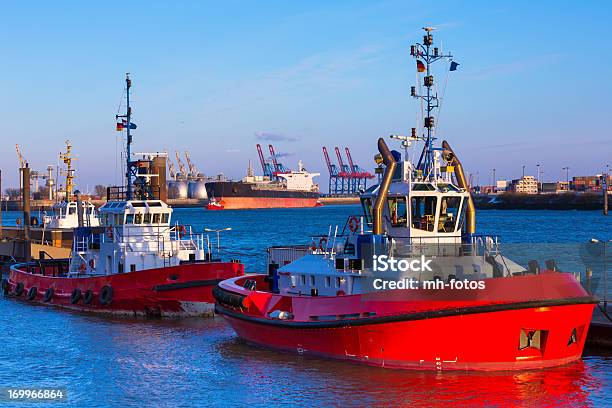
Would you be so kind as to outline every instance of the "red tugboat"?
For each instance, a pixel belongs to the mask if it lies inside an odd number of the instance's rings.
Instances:
[[[269,248],[269,273],[232,278],[222,282],[214,290],[217,312],[223,315],[242,339],[259,346],[392,368],[443,370],[523,370],[562,365],[580,359],[596,298],[588,294],[572,274],[536,268],[525,268],[502,255],[496,237],[475,235],[475,209],[460,161],[447,142],[434,148],[431,113],[436,100],[429,91],[434,79],[425,79],[427,112],[426,133],[419,138],[414,130],[411,137],[394,136],[403,142],[405,153],[414,141],[423,141],[424,145],[419,163],[413,163],[395,151],[391,152],[383,139],[379,139],[377,161],[384,171],[381,182],[361,195],[364,216],[348,218],[346,233],[328,235],[308,247]],[[438,49],[431,53],[431,29],[426,29],[424,45],[414,46],[412,54],[425,62],[430,77],[429,64],[442,56]],[[397,268],[389,267],[393,258]]]
[[[109,188],[108,202],[99,209],[100,227],[85,227],[83,220],[83,205],[77,193],[79,225],[74,231],[71,260],[47,260],[15,265],[11,268],[9,279],[2,282],[3,292],[26,301],[87,311],[129,315],[170,316],[212,315],[214,311],[213,287],[222,280],[243,275],[244,267],[240,262],[222,262],[212,260],[208,242],[203,235],[193,233],[190,227],[171,223],[172,210],[164,201],[163,187],[165,183],[165,157],[160,154],[143,154],[143,160],[128,160],[126,192],[119,188]],[[127,130],[127,158],[131,157],[131,123],[131,109],[129,105],[130,78],[126,78],[127,92],[127,114],[117,117]]]

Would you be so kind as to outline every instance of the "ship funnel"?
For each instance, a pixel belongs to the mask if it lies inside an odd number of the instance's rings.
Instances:
[[[373,213],[373,234],[379,235],[383,233],[383,216],[382,218],[384,204],[387,199],[388,192],[397,164],[393,155],[388,148],[383,138],[378,138],[378,149],[382,158],[382,161],[386,166],[383,177],[378,190],[378,195],[374,204]]]
[[[466,232],[469,234],[474,234],[476,230],[476,219],[475,208],[468,183],[467,183],[461,163],[447,141],[442,141],[442,147],[444,148],[443,155],[444,160],[450,165],[454,166],[454,172],[459,187],[464,189],[469,193],[466,212]]]

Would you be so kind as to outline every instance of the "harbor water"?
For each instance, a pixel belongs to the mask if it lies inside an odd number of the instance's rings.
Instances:
[[[397,371],[308,357],[252,347],[240,341],[221,317],[177,320],[154,320],[115,318],[71,312],[0,298],[0,387],[64,387],[68,398],[61,406],[189,407],[234,405],[239,406],[289,405],[297,406],[446,406],[453,404],[464,406],[612,406],[612,355],[588,349],[582,361],[558,368],[518,372],[474,373]],[[241,211],[208,211],[200,209],[175,209],[174,219],[180,223],[192,225],[195,230],[233,228],[220,234],[221,256],[226,259],[241,259],[249,273],[266,271],[266,248],[274,245],[311,244],[310,236],[325,235],[337,225],[342,229],[348,216],[360,213],[360,206],[348,205],[305,209],[276,209]],[[478,211],[478,233],[498,235],[502,243],[538,246],[550,243],[568,245],[584,243],[593,238],[612,240],[612,219],[594,211],[490,211]],[[475,345],[486,340],[488,327],[474,334]],[[5,212],[2,220],[7,224],[13,224],[19,213]],[[211,245],[216,252],[217,236],[212,232]]]

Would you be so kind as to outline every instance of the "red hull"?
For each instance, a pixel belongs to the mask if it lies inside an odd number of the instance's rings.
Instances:
[[[223,207],[223,209],[246,209],[269,208],[292,208],[317,207],[317,198],[282,198],[260,197],[228,197],[220,200],[220,203]]]
[[[22,264],[11,268],[9,279],[9,289],[11,296],[22,299],[27,302],[64,307],[76,310],[138,316],[159,316],[176,317],[202,315],[210,315],[214,313],[212,289],[220,280],[243,275],[244,267],[241,263],[197,263],[103,276],[70,278],[57,276],[57,267],[45,266],[45,276],[37,273],[39,268],[33,268],[35,273],[25,272]],[[112,286],[112,300],[104,305],[100,295],[104,286]],[[82,292],[81,298],[73,304],[71,296],[76,288]],[[50,300],[45,301],[45,292],[51,287],[54,293]],[[91,303],[86,304],[84,295],[88,290],[92,291]],[[23,292],[19,297],[15,293],[16,287],[20,282],[23,286]],[[35,297],[28,300],[28,293],[33,286],[37,289]]]
[[[431,294],[411,292],[412,301],[399,301],[403,291],[386,291],[374,294],[330,297],[284,296],[262,291],[247,291],[239,285],[248,277],[223,281],[215,291],[218,312],[224,316],[240,337],[252,343],[281,350],[347,360],[383,367],[394,368],[442,370],[511,370],[541,368],[561,365],[580,359],[595,301],[569,274],[546,273],[541,275],[494,279],[488,280],[487,294],[480,298],[448,300],[449,292],[433,299]],[[542,334],[540,348],[530,347],[518,349],[522,330],[540,330]],[[275,310],[289,311],[295,316],[290,320],[273,319],[268,315]],[[502,294],[505,285],[509,291],[521,286],[522,291],[510,298]],[[258,288],[266,284],[258,277]],[[570,341],[575,330],[575,341]]]

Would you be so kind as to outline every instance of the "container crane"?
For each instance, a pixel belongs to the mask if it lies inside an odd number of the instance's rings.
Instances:
[[[342,190],[342,180],[339,176],[339,172],[337,166],[331,162],[327,149],[324,145],[322,149],[329,173],[329,194],[337,195],[338,194],[345,194]]]
[[[349,162],[352,177],[353,181],[353,192],[358,192],[361,190],[365,191],[367,188],[367,180],[374,178],[374,175],[366,171],[353,162],[352,156],[348,147],[345,147],[345,152]]]
[[[263,154],[262,149],[260,144],[256,145],[258,153],[264,176],[270,178],[270,180],[273,176],[273,171],[271,165],[268,161],[266,161]]]
[[[288,173],[290,170],[285,167],[282,163],[278,162],[273,146],[270,143],[269,148],[269,149],[274,167],[274,175],[276,175],[280,173]]]

